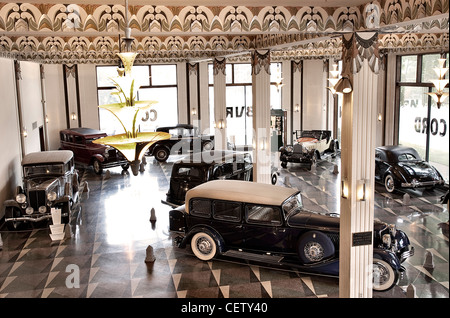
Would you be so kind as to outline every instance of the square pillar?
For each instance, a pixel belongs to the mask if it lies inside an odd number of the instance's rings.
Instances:
[[[253,181],[255,182],[271,184],[271,159],[270,110],[270,50],[262,53],[255,50],[252,54],[252,79],[253,131]]]
[[[219,59],[215,58],[213,62],[214,94],[214,121],[215,125],[214,129],[215,135],[215,149],[218,150],[222,149],[226,150],[227,148],[226,116],[226,58]]]
[[[374,32],[356,33],[343,36],[343,68],[342,77],[349,78],[354,90],[343,95],[341,146],[341,187],[340,222],[340,249],[339,296],[343,298],[372,298],[373,229],[374,209],[374,181],[376,137],[378,72],[380,60],[378,49],[378,34]],[[365,237],[364,243],[356,242],[357,237]],[[339,90],[339,83],[335,86]]]

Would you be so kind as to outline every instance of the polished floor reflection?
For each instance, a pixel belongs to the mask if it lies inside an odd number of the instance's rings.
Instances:
[[[145,171],[136,176],[122,173],[121,168],[114,168],[100,176],[95,175],[91,169],[81,170],[82,182],[86,187],[81,204],[81,210],[70,226],[66,226],[65,240],[52,242],[47,227],[18,232],[9,232],[3,224],[0,230],[3,246],[0,252],[0,298],[19,297],[46,298],[58,297],[83,298],[130,298],[135,297],[192,298],[196,297],[215,298],[338,298],[338,279],[311,275],[287,269],[276,269],[232,259],[219,259],[208,262],[199,261],[189,249],[180,249],[174,246],[172,234],[168,230],[168,207],[160,202],[165,198],[173,162],[180,157],[172,157],[169,162],[161,164],[148,157]],[[448,298],[449,256],[448,223],[448,208],[439,202],[442,191],[409,191],[410,200],[405,201],[404,192],[386,193],[381,185],[376,185],[375,217],[390,223],[394,223],[408,234],[415,249],[415,255],[405,262],[406,271],[402,276],[398,286],[387,292],[374,294],[374,298],[407,297],[407,288],[414,289],[417,298]],[[310,172],[294,164],[280,170],[278,185],[296,187],[302,191],[305,206],[316,211],[339,211],[339,193],[340,173],[334,173],[335,165],[339,166],[339,158],[320,161]],[[155,210],[156,221],[150,222],[151,209]],[[154,262],[145,262],[147,256],[154,256]]]

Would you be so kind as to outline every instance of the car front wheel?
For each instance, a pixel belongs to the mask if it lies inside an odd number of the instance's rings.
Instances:
[[[191,240],[191,248],[196,257],[203,261],[207,261],[212,259],[216,255],[217,249],[217,245],[214,239],[208,234],[204,232],[199,232],[194,235]]]
[[[95,173],[99,175],[102,174],[103,170],[103,168],[102,164],[98,159],[94,159],[93,163],[92,165]]]
[[[160,162],[164,162],[168,159],[170,154],[168,150],[168,149],[162,147],[158,147],[160,148],[155,149],[155,155],[154,155],[156,160]]]
[[[373,290],[378,291],[386,291],[390,289],[397,284],[399,277],[399,272],[391,267],[388,263],[380,259],[373,259]]]
[[[393,176],[391,174],[387,174],[385,178],[384,183],[386,190],[390,193],[394,192],[395,188],[395,184]]]

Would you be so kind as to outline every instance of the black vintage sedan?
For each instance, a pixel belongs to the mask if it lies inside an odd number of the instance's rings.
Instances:
[[[444,180],[439,171],[426,161],[422,160],[419,154],[414,148],[398,145],[396,146],[387,146],[377,147],[375,151],[375,180],[380,183],[384,184],[386,190],[390,193],[399,188],[428,188],[432,189],[439,185],[444,185]]]
[[[301,193],[295,189],[259,183],[233,180],[215,180],[200,185],[187,192],[185,204],[169,212],[170,231],[181,234],[176,240],[180,249],[189,244],[193,252],[200,260],[207,261],[217,256],[242,258],[255,261],[298,268],[302,271],[324,275],[339,276],[339,238],[340,220],[337,214],[316,212],[303,208]],[[375,221],[373,231],[373,290],[382,291],[392,288],[398,281],[400,272],[404,270],[401,263],[414,254],[414,249],[410,245],[407,235],[393,225]]]

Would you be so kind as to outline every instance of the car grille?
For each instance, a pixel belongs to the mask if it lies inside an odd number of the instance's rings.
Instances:
[[[45,191],[39,190],[37,191],[29,191],[28,198],[29,196],[29,203],[31,207],[36,210],[41,206],[45,206],[46,202],[46,200]]]

